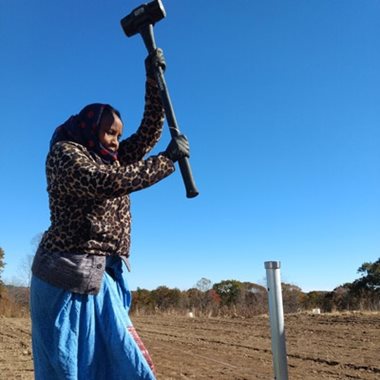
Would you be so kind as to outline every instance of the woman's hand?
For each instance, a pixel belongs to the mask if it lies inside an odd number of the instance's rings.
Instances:
[[[159,66],[164,72],[166,68],[166,62],[163,53],[162,49],[158,48],[151,53],[146,57],[145,62],[146,73],[147,77],[154,78],[155,71]]]
[[[173,137],[168,146],[163,154],[174,162],[175,162],[182,158],[191,156],[190,155],[190,150],[189,143],[187,139],[183,134]]]

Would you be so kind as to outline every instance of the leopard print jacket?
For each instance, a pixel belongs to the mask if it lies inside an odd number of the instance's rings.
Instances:
[[[104,164],[99,157],[91,153],[83,145],[66,141],[56,143],[48,154],[46,165],[46,169],[51,217],[51,225],[42,238],[39,249],[45,252],[64,253],[76,253],[106,256],[113,255],[128,257],[130,248],[130,232],[131,218],[129,193],[152,186],[173,172],[175,167],[170,159],[161,154],[142,159],[153,147],[161,136],[164,114],[156,83],[148,79],[146,86],[144,117],[136,133],[120,143],[119,160],[111,165]]]

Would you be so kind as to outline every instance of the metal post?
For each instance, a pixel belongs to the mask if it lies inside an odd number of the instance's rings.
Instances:
[[[265,265],[267,281],[268,298],[271,328],[272,348],[273,363],[275,378],[277,380],[288,380],[287,358],[285,337],[283,308],[280,273],[280,261],[267,261]]]

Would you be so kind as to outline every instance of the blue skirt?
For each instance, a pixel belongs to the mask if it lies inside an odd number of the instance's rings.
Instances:
[[[131,303],[131,294],[127,284],[125,271],[119,258],[109,257],[106,267],[111,270],[112,276],[105,272],[100,291],[97,295],[85,295],[73,293],[53,286],[33,276],[31,286],[31,309],[33,356],[36,380],[151,380],[155,380],[153,365],[147,352],[136,332],[129,317],[129,311]]]

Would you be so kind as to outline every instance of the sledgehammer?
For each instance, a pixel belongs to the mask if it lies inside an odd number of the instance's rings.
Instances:
[[[155,38],[153,32],[153,25],[165,17],[166,13],[161,0],[155,0],[151,2],[140,6],[135,9],[128,15],[121,20],[121,25],[126,35],[130,37],[138,33],[142,36],[145,45],[149,54],[153,52],[156,48]],[[174,137],[178,136],[180,133],[165,80],[163,71],[161,67],[154,67],[155,74],[164,108],[171,136]],[[189,160],[185,157],[178,161],[180,169],[186,190],[186,197],[191,198],[196,197],[199,193],[196,187],[192,174]]]

